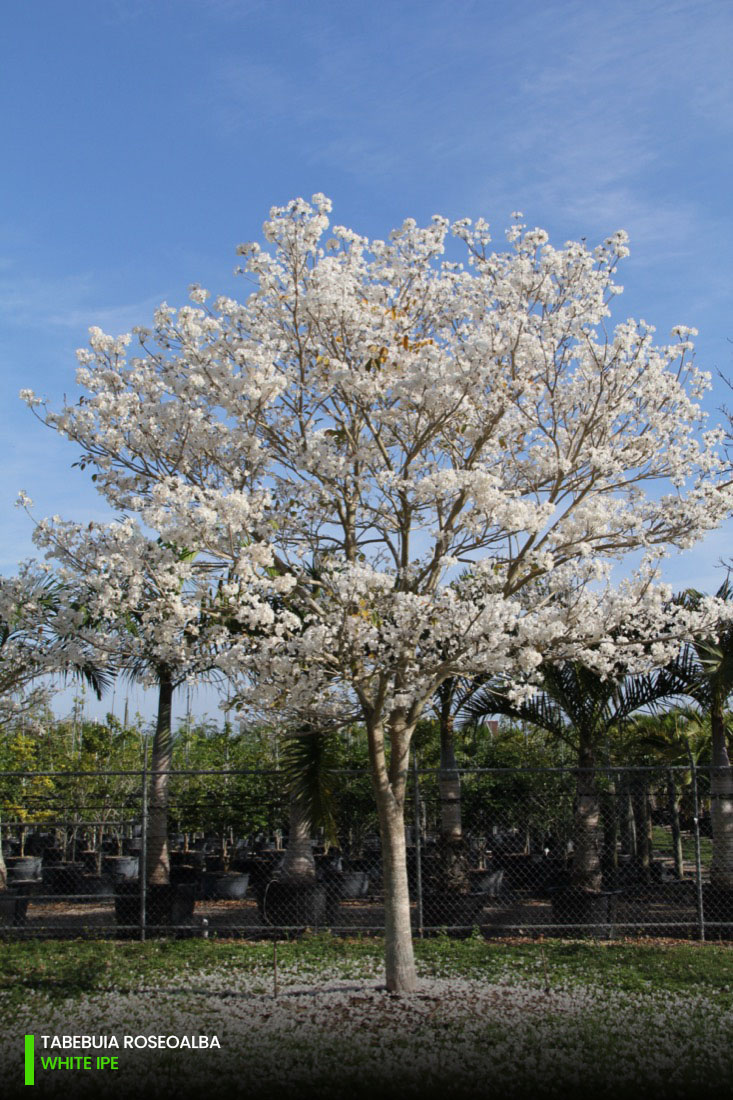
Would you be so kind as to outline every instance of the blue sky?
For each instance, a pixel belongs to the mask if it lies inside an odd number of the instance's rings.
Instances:
[[[368,5],[331,0],[66,0],[35,0],[9,7],[4,14],[0,69],[4,165],[0,181],[0,425],[5,441],[0,497],[0,572],[11,572],[32,551],[29,520],[13,506],[21,487],[35,500],[37,513],[87,519],[105,514],[86,476],[73,468],[74,448],[35,421],[16,394],[29,386],[55,403],[74,391],[75,352],[92,323],[117,333],[148,322],[158,301],[181,304],[191,282],[237,294],[235,244],[258,236],[269,206],[322,190],[334,200],[334,218],[368,235],[382,236],[408,216],[487,217],[499,241],[514,209],[548,230],[554,243],[583,236],[593,243],[620,227],[630,233],[632,253],[620,272],[625,291],[614,316],[644,316],[664,340],[676,322],[698,327],[698,364],[733,377],[730,180],[733,176],[733,6],[726,1],[520,0],[511,5],[490,0],[374,0]],[[719,559],[731,554],[731,526],[665,567],[669,582],[712,588],[720,581]],[[719,383],[708,404],[715,420],[728,392]]]

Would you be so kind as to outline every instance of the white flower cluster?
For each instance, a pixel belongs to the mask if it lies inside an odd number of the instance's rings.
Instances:
[[[63,542],[96,584],[100,614],[111,614],[113,598],[134,595],[150,605],[143,618],[159,652],[186,662],[200,593],[191,562],[165,560],[168,545],[194,550],[223,581],[240,631],[213,641],[220,668],[251,686],[258,702],[297,707],[315,699],[357,698],[370,722],[414,721],[442,678],[460,669],[464,674],[530,674],[544,655],[587,657],[605,674],[655,655],[695,626],[690,615],[670,617],[664,591],[653,592],[647,568],[620,590],[606,583],[612,562],[631,552],[689,546],[730,513],[733,494],[724,474],[719,431],[707,431],[698,399],[710,382],[691,362],[693,330],[677,327],[670,345],[654,345],[652,328],[641,320],[608,325],[617,265],[629,251],[620,231],[594,250],[574,241],[555,249],[544,232],[515,221],[505,251],[492,251],[487,223],[435,219],[424,228],[409,219],[386,240],[369,240],[329,222],[330,202],[319,195],[272,210],[264,230],[267,246],[242,245],[243,268],[256,290],[242,303],[192,287],[192,305],[177,310],[163,304],[132,355],[129,339],[91,330],[89,348],[79,353],[80,401],[48,412],[28,390],[22,396],[47,422],[79,445],[110,505],[134,514],[163,540],[154,563],[139,530],[94,531],[95,555],[61,526],[40,540]],[[466,245],[466,266],[443,259],[450,233]],[[151,567],[167,570],[171,583],[156,580],[154,598],[143,578]],[[630,618],[638,625],[633,642],[616,640]]]
[[[100,665],[134,672],[139,681],[157,685],[160,670],[165,668],[175,683],[206,674],[215,666],[218,652],[229,637],[226,622],[230,603],[239,606],[237,583],[214,590],[207,574],[206,562],[172,544],[147,536],[131,516],[113,523],[81,525],[56,518],[39,521],[33,539],[53,563],[64,596],[60,611],[65,617],[68,631]]]

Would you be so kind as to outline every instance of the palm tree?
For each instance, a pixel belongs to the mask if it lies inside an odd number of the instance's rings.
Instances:
[[[282,762],[285,782],[285,790],[289,798],[289,817],[288,840],[284,858],[277,872],[267,883],[261,882],[260,904],[262,913],[266,920],[275,925],[318,925],[329,919],[329,899],[336,902],[337,892],[318,885],[311,838],[317,828],[323,828],[327,842],[336,843],[334,810],[337,745],[335,732],[321,732],[310,722],[305,722],[300,729],[287,735]]]
[[[157,650],[154,633],[147,634],[143,612],[134,607],[128,607],[123,618],[130,644],[128,648],[124,634],[120,638],[118,654],[119,667],[123,675],[134,681],[149,682],[152,678],[157,688],[156,724],[151,748],[150,761],[151,784],[149,793],[147,837],[145,855],[146,880],[148,885],[165,885],[170,881],[170,861],[168,847],[168,813],[170,780],[173,752],[172,709],[174,693],[195,674],[198,678],[221,679],[215,668],[215,649],[206,645],[206,625],[215,613],[215,598],[208,603],[203,598],[199,607],[194,609],[181,633],[188,659],[178,664],[170,659],[162,659]],[[157,595],[153,578],[149,578],[148,594],[151,600]]]
[[[679,692],[679,686],[671,673],[654,672],[646,675],[630,676],[620,681],[604,677],[577,662],[543,665],[541,687],[535,695],[520,703],[513,702],[505,686],[486,685],[464,709],[463,714],[478,723],[494,715],[503,715],[535,725],[571,746],[577,755],[576,794],[571,885],[586,892],[599,892],[602,886],[601,801],[597,778],[599,754],[611,729],[631,714]]]
[[[145,850],[145,877],[148,885],[168,884],[170,874],[170,864],[168,848],[168,805],[173,746],[172,721],[172,704],[175,690],[187,680],[187,672],[177,676],[176,671],[168,663],[156,662],[153,657],[137,656],[135,660],[122,664],[123,675],[133,680],[149,679],[152,675],[157,685],[156,725],[151,748],[150,766],[151,784],[149,793],[147,835]]]
[[[439,762],[438,780],[440,812],[439,842],[425,860],[424,882],[435,891],[453,890],[465,894],[469,889],[469,854],[463,831],[461,777],[456,756],[456,719],[485,681],[485,677],[471,679],[466,677],[452,676],[445,679],[433,695],[432,708],[438,723],[440,757]]]
[[[733,624],[729,621],[713,634],[702,636],[684,647],[676,661],[670,667],[670,672],[684,684],[684,691],[711,720],[711,790],[712,842],[711,883],[727,890],[733,890],[733,770],[731,766],[725,708],[733,690]],[[727,603],[733,602],[733,588],[730,572],[716,593],[716,598]],[[690,588],[678,600],[694,610],[703,599],[702,594]]]
[[[90,647],[80,643],[71,627],[68,612],[84,618],[84,609],[73,589],[45,571],[36,571],[30,563],[23,567],[17,578],[0,578],[0,726],[6,724],[18,711],[16,696],[21,693],[20,706],[32,707],[40,698],[39,694],[26,691],[39,678],[50,674],[73,675],[91,687],[99,699],[112,680],[109,669],[95,660]],[[2,834],[0,828],[0,890],[7,890],[7,871],[2,848]]]
[[[312,837],[317,828],[323,829],[327,842],[333,844],[337,843],[336,826],[334,815],[336,748],[335,734],[318,732],[310,726],[287,737],[283,762],[285,785],[289,798],[289,825],[287,850],[280,870],[279,881],[308,884],[316,882],[316,870],[312,850]]]
[[[334,815],[335,769],[337,765],[337,732],[353,721],[353,714],[345,712],[339,721],[329,720],[329,729],[317,717],[315,709],[302,708],[294,719],[290,718],[290,731],[286,734],[283,767],[286,791],[289,801],[288,843],[284,859],[279,871],[278,882],[295,888],[316,884],[316,869],[312,851],[312,839],[315,828],[323,829],[327,842],[335,844],[337,840]],[[317,560],[304,565],[306,584],[312,584],[314,591],[308,590],[309,598],[317,599],[322,567]],[[291,600],[288,605],[299,618],[303,611],[296,600]],[[274,603],[283,605],[285,597],[276,597]]]
[[[48,572],[34,572],[29,563],[15,578],[0,577],[0,725],[12,714],[17,714],[18,707],[9,707],[7,716],[3,708],[16,693],[21,692],[40,677],[51,674],[74,675],[91,687],[99,699],[112,680],[109,669],[94,661],[89,646],[80,646],[76,633],[70,626],[67,612],[83,615],[84,609],[78,596],[68,584],[64,584]]]
[[[39,525],[34,538],[61,562],[65,574],[82,593],[87,615],[75,625],[73,640],[106,658],[122,677],[155,685],[159,696],[151,756],[151,783],[146,850],[146,876],[149,884],[163,885],[169,882],[167,827],[169,778],[172,760],[172,703],[175,690],[188,679],[205,676],[215,667],[217,645],[228,629],[228,606],[222,598],[222,587],[213,590],[205,561],[197,564],[196,553],[163,540],[150,538],[133,522],[124,518],[116,523],[82,525],[51,521]]]
[[[680,806],[685,786],[689,784],[692,770],[698,767],[702,756],[710,750],[710,723],[703,715],[689,707],[674,707],[662,713],[638,715],[625,727],[625,754],[641,752],[646,760],[648,752],[652,754],[656,762],[667,764],[666,777],[666,792],[671,831],[675,877],[683,879],[683,862],[682,833],[680,823]],[[641,857],[645,855],[649,858],[651,853],[640,853]],[[686,769],[680,773],[679,768]]]
[[[431,705],[439,723],[440,749],[439,789],[440,797],[440,836],[443,843],[458,845],[463,841],[463,829],[461,803],[461,780],[455,753],[456,739],[456,720],[485,681],[485,678],[475,679],[454,676],[445,680],[436,691]]]

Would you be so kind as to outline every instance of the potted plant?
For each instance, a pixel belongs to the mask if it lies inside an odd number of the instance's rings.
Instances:
[[[425,858],[423,878],[422,913],[424,927],[462,927],[469,928],[476,924],[480,913],[486,902],[486,895],[478,891],[472,892],[467,848],[464,839],[443,836]]]
[[[259,891],[260,911],[267,923],[280,926],[303,926],[316,927],[335,921],[340,897],[338,882],[319,883],[313,851],[312,835],[316,828],[322,828],[329,843],[335,841],[335,823],[333,813],[333,770],[335,747],[334,735],[319,733],[308,725],[287,739],[284,757],[284,772],[289,801],[289,820],[288,841],[284,856],[275,876]]]
[[[577,760],[572,864],[570,882],[551,889],[553,923],[560,926],[571,925],[609,931],[614,922],[617,891],[607,889],[603,879],[602,804],[598,770],[599,755],[613,728],[636,711],[681,692],[684,686],[682,677],[664,669],[641,675],[605,676],[577,661],[543,663],[541,684],[532,697],[516,703],[506,689],[493,684],[484,686],[463,712],[475,721],[497,714],[532,723],[573,748]]]

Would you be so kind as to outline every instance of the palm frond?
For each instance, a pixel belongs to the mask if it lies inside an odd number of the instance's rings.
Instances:
[[[335,734],[308,731],[286,737],[282,764],[287,792],[300,804],[307,816],[312,829],[322,828],[328,844],[337,845],[337,828],[334,813],[338,741]]]
[[[94,691],[97,699],[101,701],[102,695],[114,684],[115,673],[112,667],[101,666],[89,660],[76,661],[60,673],[65,680],[70,675],[75,676]]]
[[[563,662],[543,666],[541,685],[534,696],[520,703],[512,702],[506,691],[491,685],[485,687],[461,710],[467,719],[479,722],[493,715],[499,714],[529,722],[566,741],[571,730],[598,739],[612,726],[638,711],[685,692],[686,681],[681,671],[666,669],[645,675],[630,676],[620,681],[605,678],[577,662]]]
[[[679,659],[672,664],[688,679],[688,689],[686,693],[705,709],[709,709],[716,701],[721,707],[733,692],[733,626],[726,624],[714,636],[697,638],[692,643],[685,646]],[[693,610],[698,607],[704,595],[691,587],[675,597],[675,602]],[[725,602],[733,602],[733,583],[730,570],[715,594],[716,598]]]
[[[494,685],[486,685],[468,701],[464,704],[460,711],[461,720],[477,724],[498,715],[532,723],[562,738],[567,732],[567,723],[562,710],[551,698],[548,694],[541,691],[531,698],[518,703],[510,698],[505,688]]]

